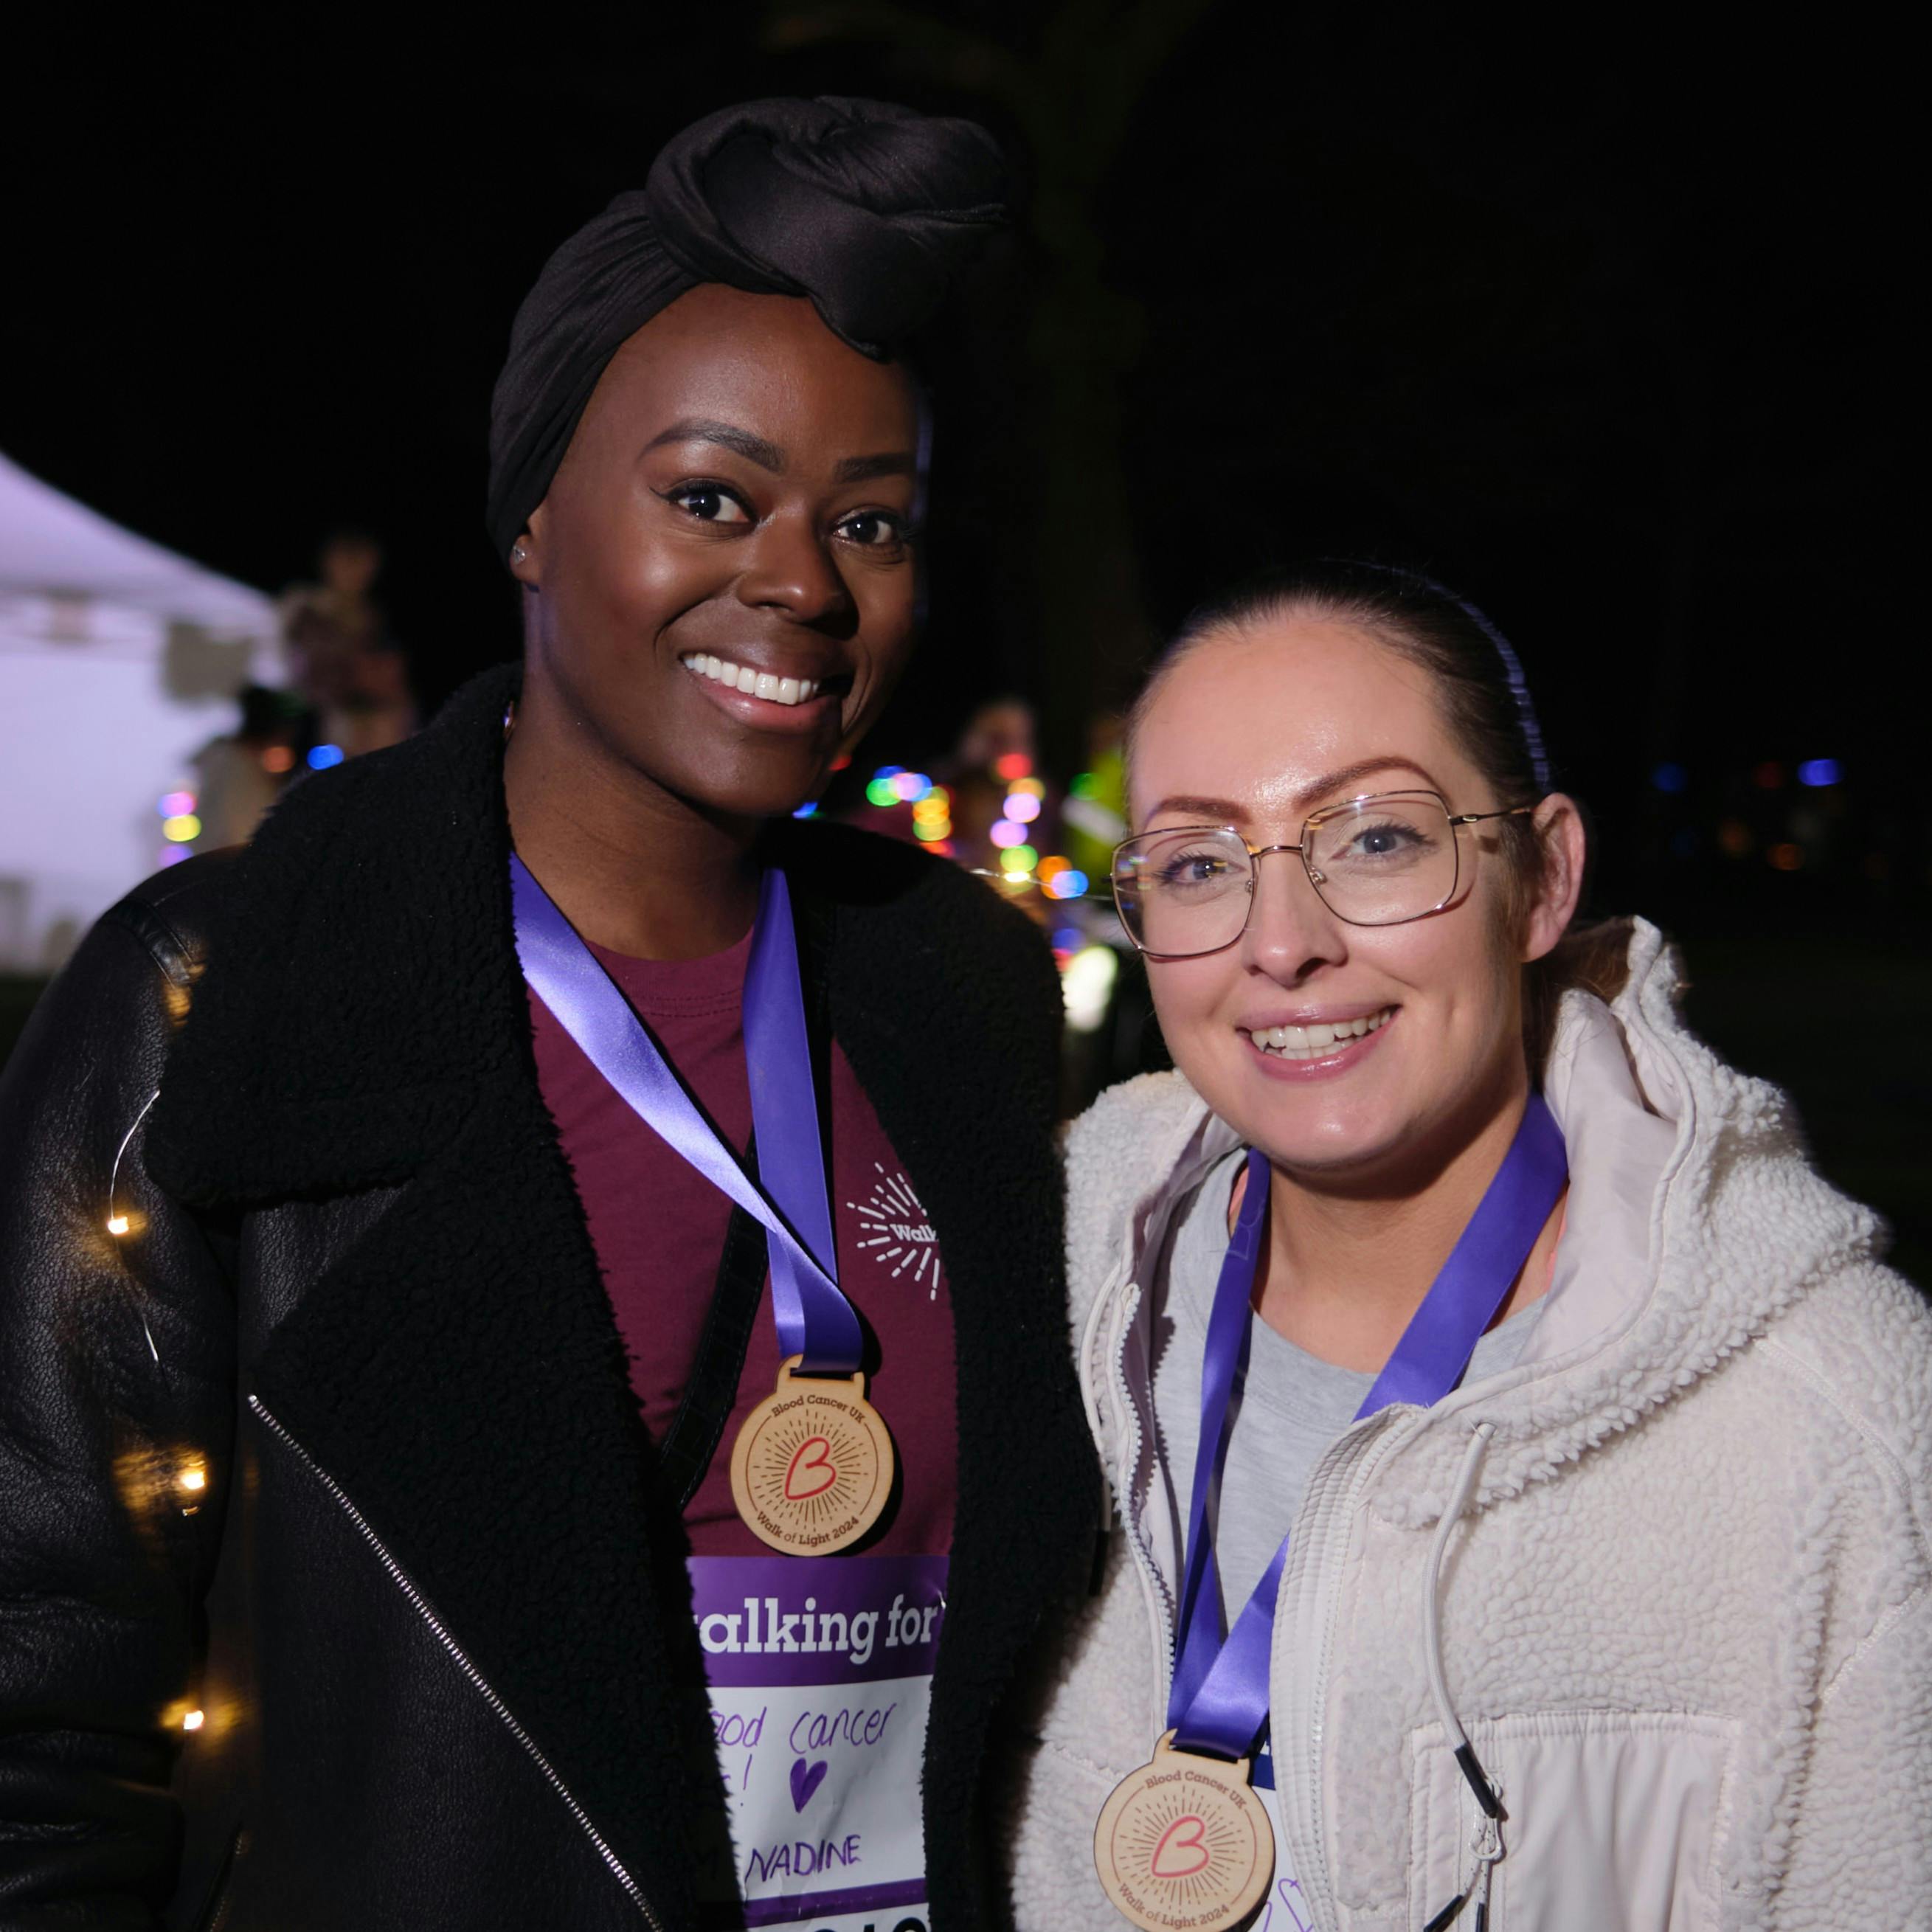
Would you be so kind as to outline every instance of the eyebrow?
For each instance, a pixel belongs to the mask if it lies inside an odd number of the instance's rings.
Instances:
[[[835,466],[835,479],[840,482],[856,482],[883,476],[916,475],[917,462],[915,453],[908,450],[845,458]]]
[[[645,453],[673,443],[707,442],[728,449],[773,473],[782,473],[787,464],[784,452],[778,446],[742,429],[719,421],[700,418],[684,418],[674,422],[644,446]]]
[[[645,446],[645,452],[676,443],[706,442],[726,448],[774,474],[783,474],[788,464],[784,450],[768,440],[722,421],[705,418],[684,418],[674,423]],[[861,482],[882,476],[916,474],[916,457],[911,451],[896,451],[844,458],[835,466],[834,479],[841,483]]]
[[[1418,763],[1397,754],[1366,759],[1327,774],[1304,790],[1296,800],[1293,808],[1306,813],[1322,799],[1376,772],[1398,769],[1411,772],[1427,782],[1430,788],[1439,793],[1441,788],[1433,775]],[[1165,797],[1154,808],[1150,818],[1171,812],[1202,813],[1203,821],[1240,824],[1246,820],[1246,808],[1226,799],[1182,794]]]

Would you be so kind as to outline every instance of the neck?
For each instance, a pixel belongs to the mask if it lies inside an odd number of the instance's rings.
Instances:
[[[1527,1073],[1520,1062],[1446,1127],[1435,1146],[1398,1175],[1340,1186],[1274,1168],[1271,1174],[1269,1238],[1258,1274],[1255,1307],[1270,1326],[1319,1358],[1362,1372],[1378,1372],[1390,1356],[1499,1170],[1520,1124],[1528,1096]],[[1559,1200],[1497,1315],[1500,1322],[1546,1291],[1562,1222]]]
[[[591,941],[634,957],[670,960],[700,957],[728,949],[745,935],[756,913],[758,869],[752,854],[759,820],[710,812],[670,793],[622,760],[589,720],[542,680],[527,678],[505,756],[504,785],[512,836],[518,854],[576,929]]]

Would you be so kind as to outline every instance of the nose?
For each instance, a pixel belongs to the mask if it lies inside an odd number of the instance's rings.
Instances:
[[[739,599],[752,609],[778,613],[794,622],[821,628],[842,628],[848,623],[854,608],[850,590],[838,568],[835,552],[806,515],[781,513],[769,517],[755,538],[736,586]]]
[[[1243,965],[1284,985],[1298,983],[1321,965],[1340,964],[1347,956],[1346,928],[1322,900],[1310,880],[1298,849],[1278,847],[1255,859],[1254,898],[1240,944]]]

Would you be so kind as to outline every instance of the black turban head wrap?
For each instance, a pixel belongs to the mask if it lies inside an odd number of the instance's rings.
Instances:
[[[992,136],[970,121],[928,117],[886,103],[830,97],[762,100],[731,107],[694,123],[658,154],[643,189],[623,193],[552,255],[519,310],[492,403],[488,524],[498,556],[505,556],[547,492],[600,375],[622,343],[680,295],[704,282],[809,298],[826,325],[857,351],[884,361],[937,311],[958,272],[1005,216],[1006,165]]]

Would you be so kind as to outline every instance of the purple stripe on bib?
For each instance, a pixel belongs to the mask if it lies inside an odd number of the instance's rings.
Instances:
[[[946,1557],[694,1558],[689,1562],[695,1619],[709,1683],[716,1687],[796,1687],[862,1683],[932,1673],[944,1620],[947,1560]]]

